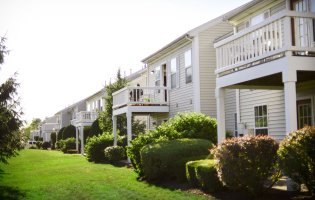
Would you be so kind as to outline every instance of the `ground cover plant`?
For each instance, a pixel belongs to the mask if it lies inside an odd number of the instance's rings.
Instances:
[[[21,151],[19,156],[10,159],[8,165],[0,164],[0,168],[5,172],[1,174],[0,183],[0,199],[30,199],[35,200],[39,199],[56,200],[71,200],[84,199],[88,200],[101,199],[117,200],[118,199],[134,199],[145,200],[150,199],[154,200],[167,199],[184,199],[190,200],[201,199],[205,199],[204,197],[185,192],[178,190],[171,190],[167,188],[163,188],[146,183],[137,181],[137,175],[132,169],[125,167],[117,167],[107,164],[98,164],[87,162],[83,156],[75,154],[64,154],[59,151],[55,151],[33,150],[30,149]]]

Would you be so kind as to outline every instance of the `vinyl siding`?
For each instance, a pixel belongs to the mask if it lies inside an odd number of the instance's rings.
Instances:
[[[215,93],[216,83],[215,85],[216,79],[215,71],[216,67],[216,53],[213,44],[214,40],[219,37],[227,33],[232,31],[232,26],[224,22],[221,23],[206,30],[200,33],[199,34],[199,70],[200,76],[199,74],[200,80],[200,108],[201,112],[207,115],[212,117],[216,117],[216,102]]]
[[[230,131],[233,135],[235,131],[235,120],[234,116],[236,112],[236,91],[231,89],[227,89],[225,92],[225,115],[226,131]]]

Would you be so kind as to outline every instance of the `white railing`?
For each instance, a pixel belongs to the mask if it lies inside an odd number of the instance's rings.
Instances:
[[[126,87],[114,93],[113,94],[113,109],[114,109],[129,105],[130,106],[139,105],[143,106],[146,105],[168,105],[169,99],[169,89],[166,87]]]
[[[82,111],[78,113],[76,113],[76,118],[71,120],[71,124],[74,125],[76,125],[78,123],[92,123],[97,119],[98,115],[98,113],[97,112],[87,111]]]
[[[305,48],[309,48],[314,49],[313,22],[315,15],[310,13],[301,13],[290,11],[282,11],[261,23],[242,31],[222,40],[216,42],[215,45],[217,57],[217,68],[216,73],[220,73],[224,71],[232,69],[262,59],[293,49],[300,48],[301,50],[305,50]],[[290,34],[292,33],[291,24],[294,24],[294,35]],[[295,44],[291,43],[295,40]],[[290,20],[293,19],[294,23]]]

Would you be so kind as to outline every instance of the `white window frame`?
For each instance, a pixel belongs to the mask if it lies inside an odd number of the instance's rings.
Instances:
[[[260,130],[267,129],[267,135],[269,135],[269,129],[268,125],[269,123],[268,124],[269,119],[268,121],[269,116],[268,118],[269,114],[269,109],[268,111],[269,106],[267,104],[263,104],[261,105],[254,105],[253,109],[254,115],[254,135],[258,135],[256,134],[256,130]],[[267,124],[266,125],[268,126],[256,127],[256,120],[255,109],[257,106],[259,110],[259,107],[263,107],[266,106],[266,113],[267,111],[265,118],[266,116],[266,122]],[[264,117],[264,115],[260,116],[258,114],[257,118],[260,117]]]
[[[162,72],[161,68],[162,68],[160,64],[159,66],[155,67],[154,70],[154,78],[155,82],[154,83],[156,84],[153,84],[157,87],[161,87],[161,70]],[[159,82],[159,84],[156,83]]]
[[[192,60],[192,49],[189,49],[184,52],[185,70],[185,83],[188,84],[193,82],[193,75]],[[190,53],[190,63],[191,64],[187,65],[186,60],[186,55],[189,51]],[[191,70],[191,77],[189,82],[188,83],[187,74],[187,70]]]
[[[305,100],[306,100],[310,99],[311,101],[311,110],[312,114],[311,112],[312,118],[312,126],[314,126],[315,124],[315,114],[314,116],[315,111],[314,96],[300,96],[302,97],[297,97],[296,101]],[[298,120],[298,107],[297,109],[297,120]],[[297,125],[298,127],[298,123],[300,122],[297,121]]]

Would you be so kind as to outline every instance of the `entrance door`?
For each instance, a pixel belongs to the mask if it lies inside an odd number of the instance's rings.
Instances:
[[[304,99],[306,100],[301,100],[297,101],[297,106],[298,124],[298,129],[300,129],[307,125],[310,126],[312,125],[312,106],[311,99]]]

